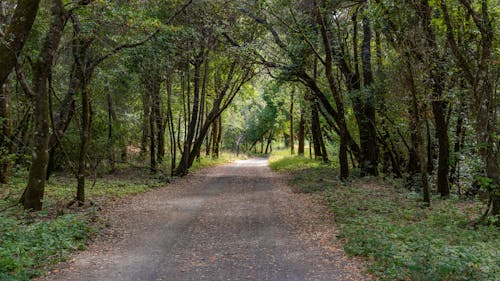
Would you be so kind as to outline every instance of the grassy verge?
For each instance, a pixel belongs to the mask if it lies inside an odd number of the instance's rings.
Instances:
[[[289,157],[271,158],[271,167],[276,170],[293,172],[289,183],[301,192],[322,191],[328,199],[329,204],[335,216],[340,233],[339,238],[344,241],[345,249],[349,254],[366,257],[369,271],[384,280],[500,280],[500,231],[495,227],[481,226],[473,229],[471,222],[479,216],[483,205],[479,202],[466,201],[456,198],[444,201],[434,197],[431,209],[423,207],[420,202],[420,194],[412,193],[376,179],[366,180],[356,180],[348,184],[337,182],[336,173],[332,167],[323,167],[314,162],[304,163],[304,159]]]
[[[221,152],[218,158],[216,158],[202,157],[194,161],[194,162],[190,170],[192,172],[202,168],[216,165],[228,163],[239,159],[243,159],[247,158],[247,156],[243,154],[236,156],[236,154],[228,152]]]
[[[93,203],[80,208],[67,209],[66,206],[75,195],[76,183],[72,177],[65,175],[54,176],[47,182],[43,211],[30,213],[26,212],[19,206],[14,206],[25,188],[27,175],[23,173],[17,175],[11,179],[8,185],[0,187],[0,280],[29,280],[34,277],[42,275],[55,264],[66,259],[71,252],[85,248],[90,238],[97,233],[104,224],[98,217],[97,210],[99,206],[116,198],[139,193],[165,185],[164,176],[160,174],[151,176],[148,169],[132,168],[120,165],[115,173],[108,175],[101,175],[94,181],[90,177],[87,182],[86,195],[88,201]],[[222,153],[218,159],[202,158],[194,164],[190,171],[213,165],[230,162],[237,159],[234,154]]]

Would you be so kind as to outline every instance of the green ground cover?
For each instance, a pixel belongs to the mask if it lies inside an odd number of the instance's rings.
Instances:
[[[88,242],[106,224],[98,217],[98,211],[103,204],[117,198],[140,193],[168,184],[163,172],[152,176],[147,168],[132,168],[128,166],[117,166],[116,173],[98,175],[97,179],[88,178],[86,190],[87,203],[82,207],[74,206],[70,208],[66,206],[75,195],[76,183],[74,179],[66,174],[52,176],[47,183],[44,201],[44,210],[37,212],[25,212],[21,207],[16,205],[26,184],[27,175],[23,172],[19,172],[11,179],[9,184],[0,187],[0,280],[29,280],[34,277],[42,275],[55,264],[68,258],[70,253],[85,248]],[[218,159],[202,158],[196,161],[190,171],[194,171],[208,166],[230,162],[236,159],[234,154],[222,153]]]
[[[270,165],[273,170],[290,172],[290,184],[299,192],[322,192],[335,216],[336,226],[340,232],[339,237],[344,243],[346,252],[353,255],[365,257],[370,272],[382,280],[478,280],[490,281],[500,280],[500,231],[497,227],[474,225],[484,207],[483,202],[467,200],[453,196],[448,200],[441,200],[435,197],[430,208],[424,207],[420,200],[421,195],[398,187],[398,184],[390,184],[378,179],[358,179],[344,184],[337,180],[337,171],[331,166],[326,166],[316,161],[301,157],[278,155],[270,158]]]

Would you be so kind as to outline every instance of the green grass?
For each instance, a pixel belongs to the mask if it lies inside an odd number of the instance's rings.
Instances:
[[[332,181],[332,179],[326,179],[322,176],[330,172],[333,179],[337,173],[333,170],[334,164],[330,163],[324,163],[319,160],[314,160],[307,157],[295,155],[290,155],[289,150],[280,150],[273,153],[269,158],[269,166],[273,171],[284,172],[293,172],[293,176],[290,178],[290,182],[293,187],[295,192],[309,193],[313,192],[324,191],[327,183]],[[307,181],[307,185],[300,184]]]
[[[0,194],[0,224],[0,280],[29,280],[34,277],[41,275],[55,264],[66,259],[69,253],[84,248],[90,236],[97,232],[102,225],[101,221],[97,220],[96,207],[87,206],[83,208],[70,210],[64,207],[75,195],[76,184],[74,179],[63,176],[54,176],[46,185],[46,193],[44,197],[44,210],[30,213],[25,211],[19,206],[14,206],[21,194],[26,184],[26,176],[18,175],[10,180],[9,185],[2,188]],[[146,172],[144,177],[132,174],[131,176],[117,175],[97,179],[94,186],[92,179],[87,182],[86,193],[87,200],[101,204],[110,199],[143,192],[165,184],[150,176]]]
[[[228,152],[221,152],[218,158],[202,157],[194,161],[192,167],[190,168],[190,172],[192,172],[202,168],[217,165],[228,163],[234,161],[238,159],[242,159],[247,158],[247,156],[243,154],[236,156],[236,154]]]
[[[293,171],[306,169],[311,168],[315,168],[329,166],[320,161],[314,160],[304,156],[290,155],[290,150],[280,150],[272,153],[272,154],[269,158],[269,165],[273,171]]]
[[[284,158],[271,160],[271,166],[276,170],[292,171],[290,182],[297,190],[302,192],[321,191],[327,198],[331,209],[335,215],[337,227],[340,231],[339,238],[343,240],[346,252],[353,255],[366,257],[368,270],[382,280],[486,280],[491,281],[500,280],[500,230],[493,226],[484,226],[472,227],[472,223],[480,216],[483,204],[479,202],[464,201],[455,197],[445,201],[435,197],[430,208],[425,208],[421,203],[419,194],[409,192],[405,189],[400,189],[376,179],[366,180],[357,180],[344,184],[337,181],[335,169],[328,167],[316,166],[305,168],[301,159],[294,165],[294,158]],[[310,163],[305,165],[317,165]]]
[[[131,168],[127,166],[119,166],[115,174],[99,176],[94,183],[92,177],[87,178],[86,193],[86,200],[98,205],[73,210],[69,210],[64,206],[74,198],[76,190],[76,180],[68,175],[55,175],[47,182],[44,200],[44,210],[30,213],[23,211],[20,206],[15,206],[26,185],[27,174],[24,172],[18,173],[10,180],[9,184],[0,188],[0,213],[0,280],[29,280],[34,277],[42,275],[55,264],[66,259],[71,252],[85,248],[86,244],[91,236],[97,233],[104,223],[97,216],[96,210],[98,206],[116,198],[144,192],[165,185],[164,174],[151,175],[147,168]],[[196,161],[190,170],[193,171],[205,167],[229,162],[237,159],[234,154],[223,152],[218,159],[202,158]]]

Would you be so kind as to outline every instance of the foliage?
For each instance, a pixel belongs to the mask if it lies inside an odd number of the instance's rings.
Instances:
[[[0,213],[0,280],[28,280],[42,273],[46,267],[65,260],[71,251],[84,249],[89,237],[95,230],[88,222],[90,214],[85,215],[77,214],[69,214],[60,216],[54,219],[45,219],[47,212],[40,212],[32,214],[24,214],[17,216],[10,216],[4,213]]]

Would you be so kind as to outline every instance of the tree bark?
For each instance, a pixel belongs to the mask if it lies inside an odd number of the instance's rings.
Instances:
[[[337,124],[339,128],[339,135],[340,139],[339,152],[340,173],[340,177],[343,181],[349,177],[349,171],[347,153],[348,142],[347,137],[348,131],[345,119],[344,106],[341,95],[338,91],[333,73],[333,62],[332,51],[325,21],[318,8],[317,11],[317,20],[320,26],[322,40],[325,51],[325,71],[327,78],[329,87],[332,93],[337,109]],[[324,0],[322,5],[325,5]]]
[[[51,71],[53,60],[61,39],[66,20],[66,16],[63,8],[63,4],[61,0],[54,0],[51,12],[51,24],[38,58],[33,68],[33,101],[34,117],[34,135],[33,139],[34,143],[32,158],[28,179],[28,184],[21,197],[20,201],[25,209],[40,210],[42,207],[42,202],[44,194],[46,173],[48,162],[49,120],[49,102],[47,88],[47,83],[48,77]]]
[[[13,152],[12,125],[12,119],[10,106],[11,104],[10,90],[10,86],[8,81],[2,86],[0,86],[0,184],[7,184],[11,173],[11,169],[13,161],[9,158]]]
[[[289,109],[290,117],[290,143],[291,155],[294,155],[295,153],[294,131],[294,90],[292,90],[290,98],[290,111]]]
[[[302,100],[301,104],[300,119],[299,123],[298,140],[298,153],[301,157],[302,156],[304,155],[305,141],[305,111],[304,100]]]
[[[0,89],[5,84],[16,63],[18,55],[21,53],[36,17],[39,6],[40,0],[18,0],[15,10],[9,25],[6,29],[5,34],[0,41]]]
[[[371,53],[371,46],[372,32],[369,18],[365,16],[363,18],[363,39],[361,55],[362,55],[363,82],[363,86],[365,90],[361,105],[362,109],[361,120],[359,124],[360,142],[362,161],[363,164],[361,165],[362,175],[367,175],[378,176],[378,170],[379,152],[378,150],[376,130],[375,101],[373,90],[371,87],[374,81],[372,72]]]
[[[191,115],[187,129],[188,130],[184,145],[183,153],[180,161],[179,166],[183,169],[190,166],[188,162],[190,157],[193,141],[195,137],[196,130],[198,123],[198,119],[200,92],[201,68],[203,61],[204,52],[204,48],[202,48],[197,55],[195,59],[194,66],[194,75],[193,104],[192,108]],[[218,154],[218,148],[215,152],[215,149],[214,152]]]
[[[78,159],[77,182],[77,191],[75,200],[81,206],[85,200],[85,182],[87,170],[86,168],[87,162],[86,160],[90,138],[90,124],[91,120],[90,115],[91,114],[89,96],[86,85],[83,85],[81,93],[81,117],[80,140],[79,155]]]
[[[430,62],[428,66],[429,78],[431,82],[433,99],[432,102],[432,107],[436,128],[436,136],[438,140],[439,150],[437,181],[437,187],[439,192],[443,198],[449,197],[449,182],[448,178],[449,174],[449,148],[448,127],[446,115],[448,103],[444,99],[443,95],[444,89],[444,81],[445,77],[442,60],[439,56],[436,38],[431,22],[432,16],[432,9],[429,5],[428,0],[421,0],[418,12],[421,18],[423,27],[427,50]]]

